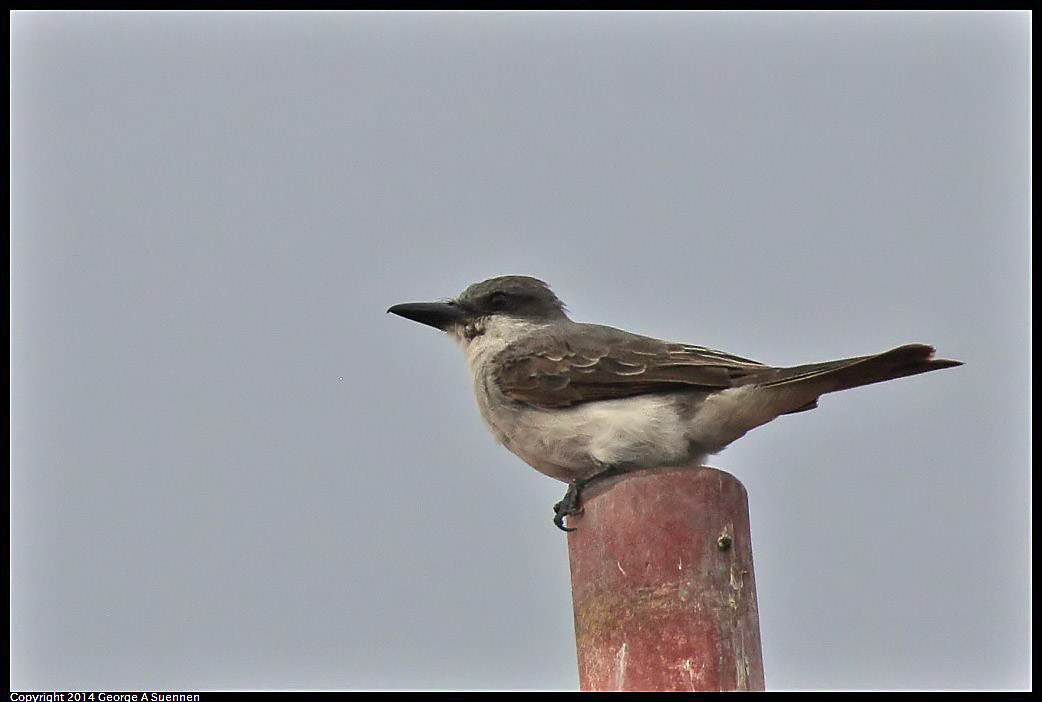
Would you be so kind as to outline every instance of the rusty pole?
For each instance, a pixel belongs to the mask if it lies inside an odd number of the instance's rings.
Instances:
[[[746,492],[734,476],[710,467],[692,468],[656,468],[632,472],[591,484],[583,493],[583,514],[569,518],[568,542],[581,690],[656,691],[722,691],[764,690],[764,682]]]

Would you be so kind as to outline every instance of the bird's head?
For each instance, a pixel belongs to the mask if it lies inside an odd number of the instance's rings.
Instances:
[[[511,275],[498,277],[472,284],[454,299],[438,302],[405,303],[389,307],[388,312],[464,337],[471,338],[480,333],[493,320],[513,320],[538,324],[566,318],[563,304],[545,282],[532,277]]]

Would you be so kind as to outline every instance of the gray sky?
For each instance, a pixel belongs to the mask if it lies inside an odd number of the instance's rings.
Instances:
[[[11,678],[13,689],[577,688],[566,539],[551,523],[551,507],[565,489],[495,444],[480,422],[461,355],[442,334],[384,313],[392,303],[452,296],[473,281],[509,272],[549,281],[577,319],[714,347],[777,365],[821,361],[925,341],[966,366],[825,397],[819,409],[760,427],[711,462],[741,478],[749,492],[767,688],[1027,688],[1030,674],[1029,414],[1030,16],[1025,13],[256,14],[14,12],[12,27],[11,286]]]

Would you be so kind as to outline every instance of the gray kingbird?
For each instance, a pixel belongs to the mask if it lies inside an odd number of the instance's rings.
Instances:
[[[600,325],[572,322],[563,304],[545,282],[526,276],[503,276],[476,283],[449,301],[398,304],[387,311],[448,332],[461,346],[471,372],[481,416],[497,440],[532,467],[549,476],[570,483],[564,498],[554,506],[554,523],[565,531],[564,517],[581,513],[580,492],[592,479],[647,467],[699,465],[707,455],[718,452],[750,430],[782,415],[813,409],[822,394],[959,365],[959,361],[933,358],[934,348],[921,344],[904,345],[878,354],[791,367],[774,367],[709,348],[655,339]]]

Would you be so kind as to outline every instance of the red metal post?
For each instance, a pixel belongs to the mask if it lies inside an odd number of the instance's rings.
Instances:
[[[740,482],[730,474],[707,467],[694,468],[656,468],[632,472],[591,484],[583,493],[583,514],[569,518],[568,525],[575,528],[568,540],[581,690],[711,691],[764,690],[764,682],[746,492]]]

